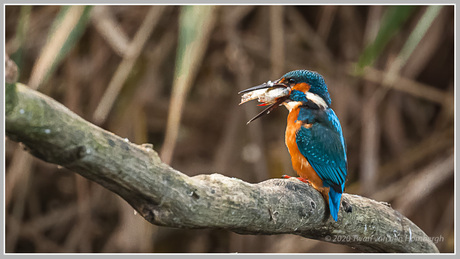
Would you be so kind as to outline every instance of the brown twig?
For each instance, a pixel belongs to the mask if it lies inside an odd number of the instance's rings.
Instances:
[[[128,52],[129,45],[129,41],[128,37],[116,22],[108,6],[95,6],[91,14],[92,21],[94,25],[97,30],[117,54],[122,57]]]
[[[431,156],[433,156],[446,149],[453,146],[452,140],[453,134],[453,127],[450,127],[440,132],[437,132],[428,137],[423,141],[413,146],[408,148],[401,154],[396,158],[389,161],[380,166],[379,171],[380,176],[378,181],[381,183],[388,183],[390,179],[395,178],[398,172],[405,171],[405,169],[410,168],[417,164],[423,162],[421,161],[426,160]]]
[[[401,212],[407,215],[411,215],[420,203],[421,203],[442,184],[449,179],[453,179],[454,169],[454,154],[452,149],[452,153],[447,157],[434,162],[427,167],[415,177],[413,176],[409,176],[408,182],[406,182],[402,188],[397,191],[401,195],[397,195],[393,205],[397,208],[400,208]]]
[[[410,94],[416,97],[437,103],[442,104],[445,102],[447,93],[431,86],[421,83],[399,75],[395,75],[393,82],[399,82],[386,85],[384,86]],[[379,84],[382,83],[385,76],[385,72],[379,70],[371,67],[367,67],[364,69],[363,78],[368,81]],[[355,73],[350,71],[351,74]],[[384,83],[390,83],[389,81]]]
[[[109,85],[93,115],[94,123],[100,124],[105,121],[116,99],[120,92],[123,85],[131,71],[145,44],[154,29],[158,23],[165,8],[165,6],[152,6],[149,10],[142,24],[133,39],[130,43],[125,53],[123,60],[119,65],[110,82]]]
[[[379,89],[372,91],[371,87],[367,85],[366,91],[365,100],[362,111],[362,132],[360,161],[361,161],[360,167],[361,191],[364,195],[368,195],[373,192],[377,183],[378,164],[380,141],[380,127],[378,117],[378,101],[374,98],[366,98],[366,96],[370,96],[379,91]]]
[[[331,28],[334,21],[335,16],[339,7],[340,6],[333,6],[329,5],[327,6],[322,6],[321,9],[321,14],[318,27],[318,34],[326,43],[329,33],[330,35]]]
[[[422,201],[424,196],[429,194],[438,186],[453,175],[453,151],[452,154],[446,158],[442,158],[427,166],[420,172],[416,175],[411,174],[404,177],[397,182],[375,193],[373,197],[377,199],[392,200],[396,198],[395,207],[399,208],[409,213],[413,210],[416,202]]]
[[[290,7],[286,9],[288,13],[287,17],[296,32],[303,39],[305,43],[310,45],[314,50],[312,54],[316,56],[318,61],[320,62],[324,68],[333,64],[333,56],[332,54],[323,40],[316,32],[302,17],[299,11],[294,8]]]

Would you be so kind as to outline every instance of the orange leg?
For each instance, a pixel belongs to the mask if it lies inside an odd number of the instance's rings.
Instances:
[[[310,184],[312,183],[308,180],[308,179],[300,177],[296,177],[297,179],[305,183]],[[292,177],[287,175],[283,175],[280,177],[288,179]]]

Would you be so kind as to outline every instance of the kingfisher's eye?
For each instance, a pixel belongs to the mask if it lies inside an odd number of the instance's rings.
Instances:
[[[296,83],[295,79],[291,78],[287,81],[291,84],[295,84]]]

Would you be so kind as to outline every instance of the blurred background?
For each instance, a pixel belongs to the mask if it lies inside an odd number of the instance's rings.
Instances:
[[[348,149],[349,173],[345,192],[388,202],[432,237],[436,237],[440,252],[454,252],[454,6],[247,6],[5,6],[6,53],[18,64],[20,71],[19,81],[57,100],[85,119],[137,144],[152,143],[166,163],[188,175],[217,173],[255,183],[286,174],[294,176],[284,139],[287,111],[283,107],[246,126],[247,121],[261,110],[255,102],[239,106],[238,91],[279,77],[293,69],[307,69],[319,72],[324,76],[332,98],[332,107],[340,118]],[[68,170],[32,157],[18,144],[6,139],[5,215],[7,252],[260,252],[264,253],[357,252],[350,248],[291,235],[263,236],[241,235],[222,230],[188,230],[153,226],[136,214],[127,203],[116,195]]]

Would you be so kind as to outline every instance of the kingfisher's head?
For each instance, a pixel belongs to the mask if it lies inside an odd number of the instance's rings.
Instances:
[[[286,73],[276,82],[290,89],[289,97],[282,103],[289,109],[299,105],[304,105],[313,108],[326,108],[331,105],[331,101],[326,84],[322,76],[316,72],[305,70],[297,70]]]
[[[291,110],[296,107],[303,106],[314,109],[327,109],[331,104],[331,99],[325,82],[322,76],[316,72],[305,70],[296,70],[287,73],[277,80],[273,82],[270,81],[261,85],[257,86],[242,91],[239,93],[244,93],[241,103],[244,103],[250,100],[257,99],[263,104],[260,105],[271,105],[255,117],[248,122],[248,123],[268,113],[279,106],[284,105],[287,109]]]

